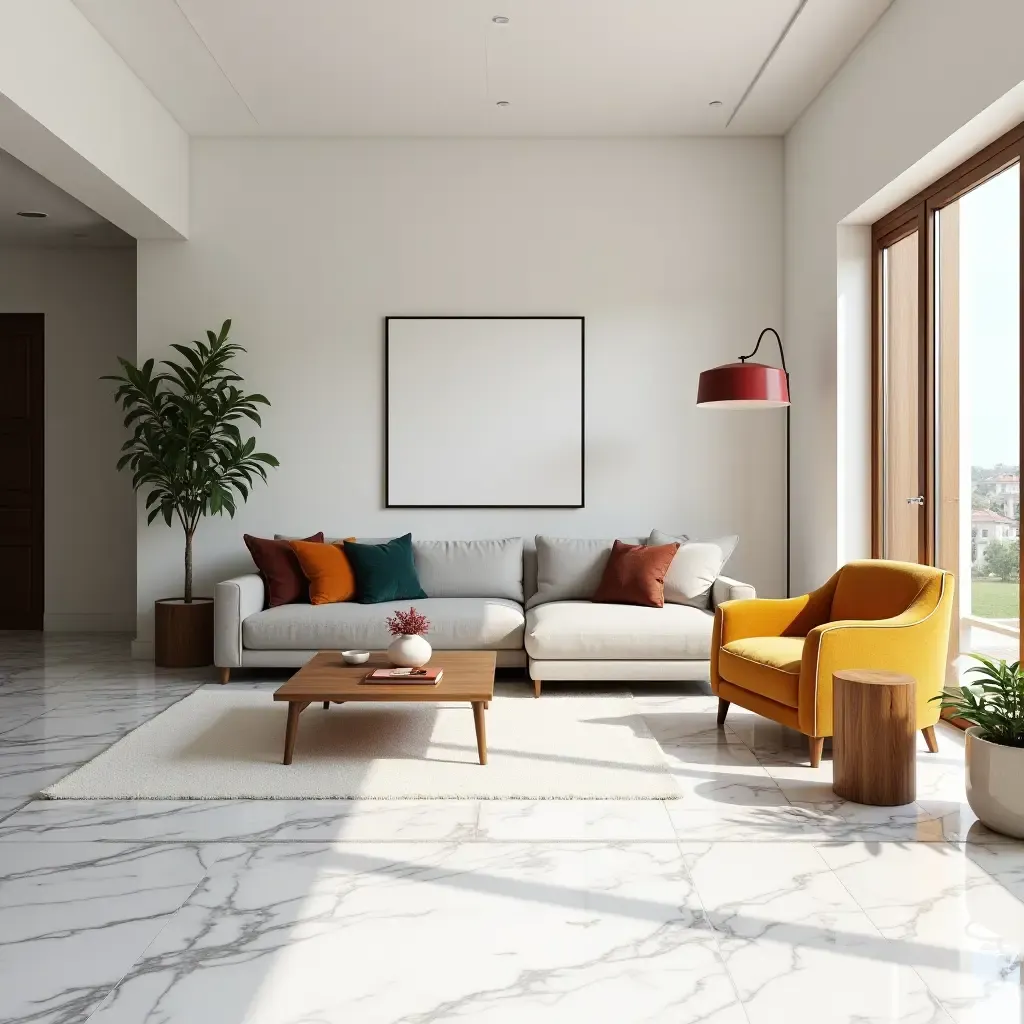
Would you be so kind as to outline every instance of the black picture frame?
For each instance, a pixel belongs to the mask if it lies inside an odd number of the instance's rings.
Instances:
[[[384,317],[384,507],[388,509],[559,509],[572,510],[585,508],[586,442],[586,334],[585,317],[581,315],[439,315],[405,315]],[[580,330],[580,494],[578,503],[562,504],[527,503],[523,504],[480,504],[396,503],[391,500],[390,471],[390,366],[391,322],[402,320],[540,320],[579,321]]]

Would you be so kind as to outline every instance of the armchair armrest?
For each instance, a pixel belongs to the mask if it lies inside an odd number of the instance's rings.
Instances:
[[[214,662],[217,667],[226,668],[240,667],[242,663],[242,623],[249,616],[262,610],[264,605],[264,582],[258,574],[253,573],[218,583],[215,588],[214,601]]]
[[[753,585],[741,582],[724,576],[720,576],[714,580],[711,592],[711,606],[713,610],[726,601],[743,600],[751,600],[756,598],[756,591]]]
[[[937,602],[917,602],[901,614],[881,620],[838,620],[825,623],[809,631],[804,647],[799,686],[799,717],[801,730],[812,736],[830,736],[833,731],[833,673],[846,669],[874,669],[908,674],[915,678],[918,728],[934,725],[939,716],[938,706],[929,701],[942,690],[944,682],[954,584],[952,576],[945,572]]]
[[[820,588],[808,594],[786,599],[763,599],[729,600],[716,605],[711,650],[711,683],[713,692],[718,693],[719,677],[719,651],[723,645],[735,640],[760,636],[784,636],[803,637],[813,628],[828,620],[833,595],[838,578],[838,572]]]

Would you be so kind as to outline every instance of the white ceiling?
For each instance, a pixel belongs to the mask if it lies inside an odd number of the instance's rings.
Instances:
[[[55,247],[98,247],[135,245],[134,239],[5,151],[0,150],[0,245]],[[28,219],[17,216],[19,211],[46,212],[46,219]]]
[[[80,10],[191,135],[374,136],[563,136],[780,134],[786,131],[844,61],[892,0],[73,0]],[[728,128],[738,104],[798,10],[790,30]],[[508,25],[494,25],[493,15],[507,15]]]

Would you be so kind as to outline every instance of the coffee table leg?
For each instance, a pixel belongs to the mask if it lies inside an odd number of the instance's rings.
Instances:
[[[290,765],[292,761],[299,719],[302,712],[309,705],[305,703],[290,701],[288,707],[283,764]]]
[[[487,760],[486,731],[484,710],[485,708],[484,702],[477,701],[472,703],[478,750],[479,760],[481,765],[487,765]]]

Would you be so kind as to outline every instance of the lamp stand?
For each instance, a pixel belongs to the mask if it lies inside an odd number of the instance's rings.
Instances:
[[[786,540],[785,545],[786,567],[786,597],[791,597],[791,405],[786,404],[785,441]],[[756,354],[763,338],[768,333],[773,334],[777,342],[782,368],[785,374],[787,390],[791,396],[790,376],[786,363],[783,345],[779,334],[773,327],[766,327],[759,335],[754,349],[749,355],[738,357],[741,363],[745,362]]]

